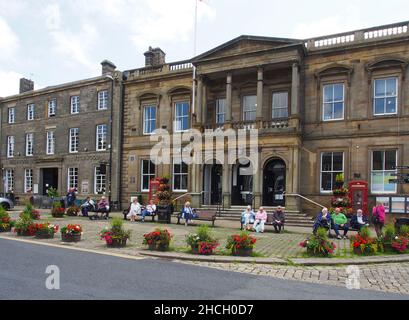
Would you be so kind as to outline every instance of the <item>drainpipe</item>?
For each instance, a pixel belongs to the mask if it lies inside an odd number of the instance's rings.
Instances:
[[[112,147],[113,135],[113,116],[114,86],[114,78],[110,75],[106,74],[106,78],[111,80],[111,90],[110,101],[111,99],[110,108],[110,144],[109,165],[109,172],[108,193],[108,200],[110,207],[111,205],[111,196],[112,190],[111,192],[112,178],[112,153],[113,145]]]

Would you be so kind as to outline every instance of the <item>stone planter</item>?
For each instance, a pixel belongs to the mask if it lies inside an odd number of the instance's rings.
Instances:
[[[112,243],[110,244],[107,243],[107,247],[112,248],[122,248],[126,246],[127,240],[128,239],[112,239]]]
[[[353,249],[353,253],[356,255],[363,255],[367,256],[374,255],[374,254],[373,250],[369,248],[364,248],[366,249],[362,250],[361,247],[354,247]]]
[[[52,217],[57,218],[63,218],[65,213],[64,211],[51,210],[53,211],[51,213]]]
[[[17,232],[17,235],[23,237],[31,237],[34,235],[32,234],[28,230],[25,230]]]
[[[69,242],[67,243],[77,242],[81,241],[81,234],[61,234],[62,238],[62,242]]]
[[[50,239],[54,238],[54,233],[37,232],[36,231],[35,237],[38,239]]]
[[[151,244],[149,245],[148,246],[149,250],[154,251],[159,251],[164,252],[169,250],[169,245],[161,245]]]
[[[318,257],[328,257],[329,255],[330,254],[326,251],[317,253],[313,249],[307,248],[307,253],[309,256]]]
[[[232,251],[232,255],[235,256],[247,257],[251,256],[253,252],[253,248],[241,248]]]

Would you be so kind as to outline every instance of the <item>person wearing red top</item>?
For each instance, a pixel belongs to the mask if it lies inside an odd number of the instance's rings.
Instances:
[[[380,237],[382,234],[382,230],[384,226],[385,222],[386,215],[385,214],[386,211],[385,208],[382,203],[378,202],[377,201],[377,205],[373,208],[372,215],[374,225],[377,236],[378,237]]]

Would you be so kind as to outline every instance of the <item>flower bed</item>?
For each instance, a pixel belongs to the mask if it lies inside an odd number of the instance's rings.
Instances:
[[[16,221],[14,231],[18,236],[26,236],[24,237],[30,236],[34,236],[36,232],[36,227],[31,218],[30,215],[25,214]]]
[[[377,239],[372,237],[370,237],[370,233],[369,228],[365,227],[360,230],[356,236],[351,237],[350,241],[351,243],[352,249],[354,254],[359,255],[373,255],[377,253],[379,249],[379,244]]]
[[[337,246],[332,242],[328,240],[327,230],[324,228],[319,228],[316,233],[317,234],[312,234],[309,238],[299,244],[303,248],[307,249],[307,254],[311,256],[320,257],[327,257],[332,256]]]
[[[62,241],[65,242],[77,242],[81,241],[82,232],[82,228],[80,225],[76,224],[69,224],[69,225],[63,227],[61,230]]]
[[[57,202],[55,202],[54,204],[53,202],[53,207],[51,211],[51,213],[52,217],[57,218],[61,218],[63,217],[65,213],[65,209],[61,207],[61,204]]]
[[[158,228],[154,231],[144,235],[143,245],[148,245],[149,250],[162,251],[167,251],[169,250],[169,246],[172,238],[173,237],[167,229],[162,229]]]
[[[125,247],[128,239],[130,238],[131,232],[131,231],[123,229],[123,221],[119,218],[113,218],[110,224],[111,224],[110,228],[107,227],[102,230],[99,235],[102,240],[105,240],[107,246],[110,247]]]
[[[241,234],[237,235],[233,235],[228,238],[227,241],[226,249],[231,250],[232,255],[235,256],[250,256],[253,254],[253,250],[257,241],[257,239],[252,236],[248,234],[248,232],[244,231]]]
[[[207,225],[202,225],[197,228],[197,233],[189,234],[186,238],[186,242],[191,248],[191,252],[195,254],[206,255],[212,255],[216,249],[219,245],[218,240],[214,239]]]
[[[54,225],[47,222],[48,223],[36,224],[35,225],[35,237],[41,239],[49,239],[54,238],[55,233],[58,232],[59,227],[58,225]]]
[[[13,226],[14,225],[14,221],[12,221],[8,213],[4,209],[4,208],[0,206],[0,232],[9,232]]]
[[[78,215],[80,211],[80,210],[77,206],[73,206],[69,208],[68,208],[66,212],[66,215],[72,217],[78,216]]]
[[[391,246],[394,251],[400,254],[403,254],[408,252],[408,248],[409,240],[406,236],[400,235],[402,236],[396,236],[394,240],[392,241]]]

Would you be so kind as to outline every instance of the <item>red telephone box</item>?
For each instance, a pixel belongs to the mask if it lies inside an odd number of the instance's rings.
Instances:
[[[349,183],[349,196],[351,200],[351,205],[354,212],[355,214],[358,209],[362,210],[364,215],[368,215],[368,182],[364,181],[353,181]]]
[[[154,200],[155,203],[157,203],[156,194],[160,184],[160,179],[151,179],[149,183],[149,201],[152,200]]]

